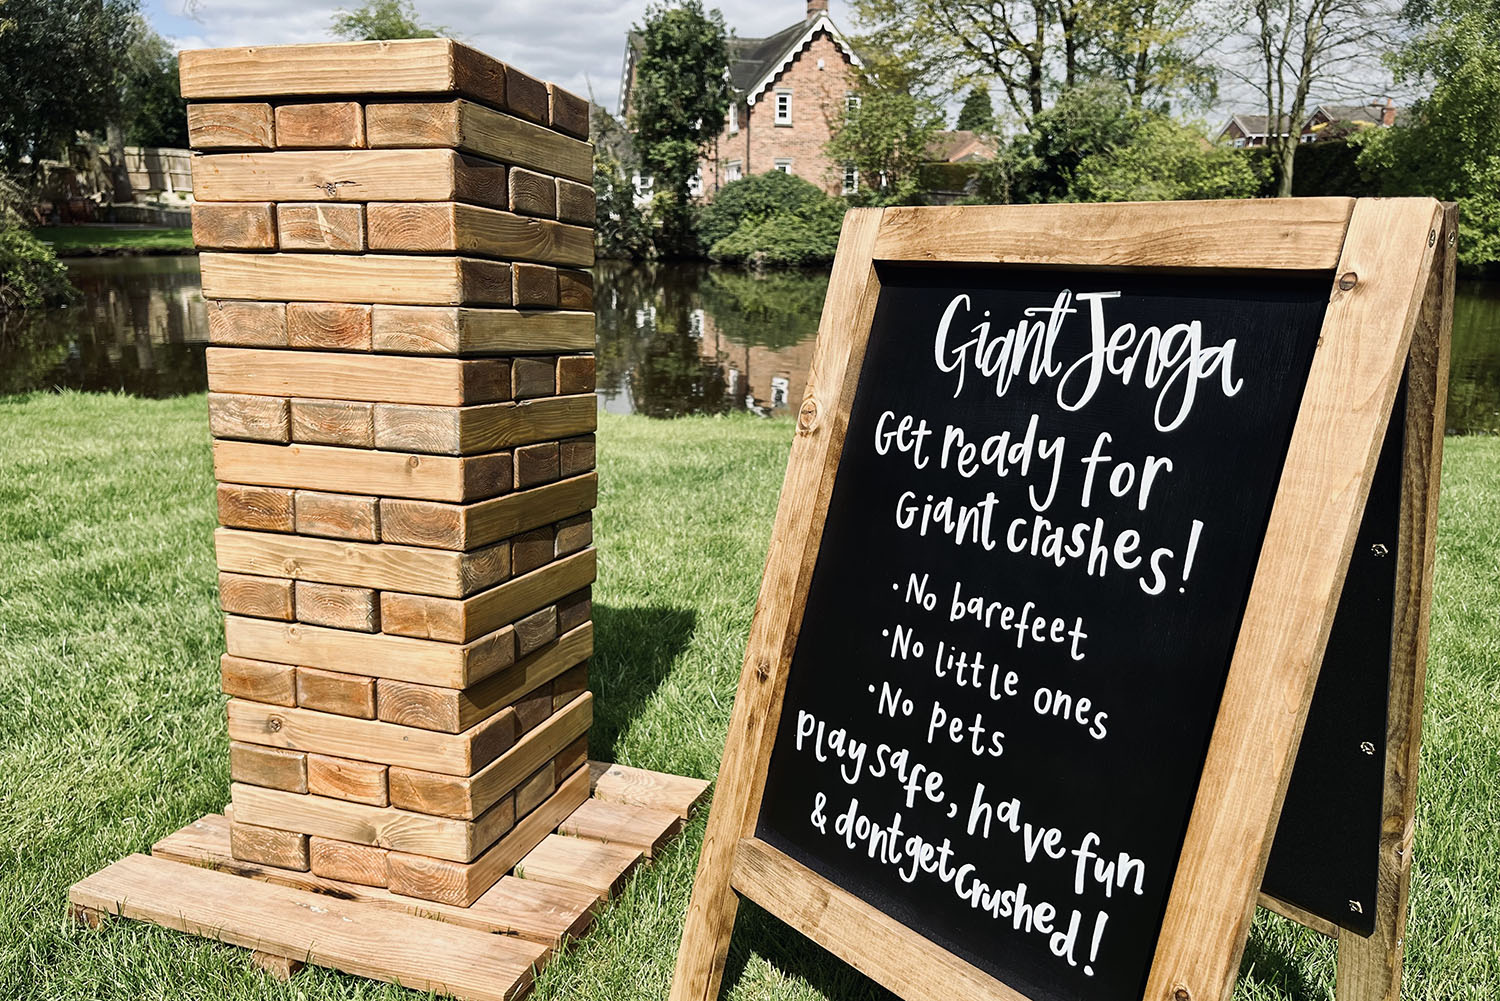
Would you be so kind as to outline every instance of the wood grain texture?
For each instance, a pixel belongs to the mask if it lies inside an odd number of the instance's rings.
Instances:
[[[230,773],[232,781],[262,786],[300,794],[308,792],[307,773],[307,754],[289,749],[231,740],[230,749]]]
[[[285,202],[276,205],[276,225],[280,249],[286,250],[358,253],[366,249],[364,205],[321,202]]]
[[[593,655],[594,625],[586,622],[561,636],[551,644],[520,659],[512,666],[475,685],[459,690],[386,679],[377,682],[378,699],[377,710],[381,719],[400,725],[456,733],[463,731],[513,704],[527,693],[571,671],[573,666]],[[583,692],[586,685],[568,690],[574,698]]]
[[[1433,264],[1435,233],[1441,226],[1441,206],[1428,199],[1388,199],[1356,202],[1336,274],[1358,276],[1353,288],[1334,287],[1280,481],[1169,900],[1145,996],[1148,1001],[1169,1001],[1183,988],[1196,998],[1230,998],[1269,850],[1370,483]]]
[[[372,202],[367,208],[369,246],[372,250],[441,252],[512,259],[586,268],[595,262],[592,229],[455,201],[413,202]]]
[[[379,531],[377,499],[373,497],[304,490],[297,490],[294,502],[296,531],[301,535],[369,542],[379,541]]]
[[[292,581],[288,579],[231,573],[219,573],[220,607],[227,613],[290,621],[294,618]]]
[[[297,581],[294,586],[296,620],[309,624],[374,633],[379,629],[379,603],[377,593],[368,588],[304,581]],[[373,717],[373,693],[369,703],[369,716]],[[358,716],[365,713],[350,713]]]
[[[598,404],[592,392],[459,408],[414,405],[382,404],[375,409],[375,439],[377,447],[385,450],[450,455],[474,455],[541,441],[555,440],[591,432],[597,428]]]
[[[368,42],[342,42],[273,46],[186,50],[179,55],[182,96],[189,99],[259,96],[470,91],[478,98],[503,104],[503,64],[449,38]]]
[[[463,865],[416,853],[393,852],[389,857],[391,891],[411,896],[465,907],[482,896],[504,876],[588,797],[587,774],[581,769],[559,785],[558,790],[540,807],[518,821],[513,829],[471,863]]]
[[[252,965],[275,980],[283,982],[289,981],[307,965],[303,961],[254,950],[250,957]]]
[[[453,457],[351,449],[307,444],[285,445],[219,440],[213,446],[215,476],[220,482],[291,488],[297,487],[341,493],[356,493],[447,502],[476,501],[511,490],[509,454]]]
[[[305,667],[297,667],[297,706],[306,709],[365,719],[375,719],[375,679],[366,676]],[[328,585],[312,585],[316,587],[325,587]]]
[[[329,289],[337,289],[340,296],[353,302],[446,305],[510,305],[510,265],[462,257],[399,257],[394,255],[302,254],[233,254],[207,253],[198,255],[203,277],[203,295],[217,299],[284,299],[314,303],[328,298]]]
[[[495,359],[423,358],[393,358],[389,356],[315,351],[291,352],[253,348],[211,347],[206,350],[210,393],[246,393],[264,396],[302,397],[451,406],[494,402],[509,398],[508,363]]]
[[[131,855],[70,887],[69,900],[75,904],[228,943],[331,967],[352,974],[479,1001],[511,1001],[530,985],[533,967],[546,954],[546,946],[335,898],[144,855]]]
[[[327,879],[354,883],[366,886],[383,887],[388,884],[387,849],[318,837],[309,838],[309,869],[313,874]]]
[[[514,632],[507,627],[467,644],[442,643],[383,634],[370,634],[292,623],[231,616],[226,618],[226,645],[233,655],[280,663],[288,663],[374,677],[384,677],[444,687],[463,688],[514,664]]]
[[[368,351],[372,349],[372,309],[371,305],[336,303],[291,303],[286,306],[286,343],[293,348],[327,349],[343,351]]]
[[[1381,838],[1375,910],[1375,933],[1368,939],[1339,930],[1336,993],[1338,1001],[1399,1001],[1413,852],[1418,770],[1434,567],[1442,449],[1444,438],[1458,230],[1458,208],[1445,204],[1434,264],[1419,312],[1409,354],[1399,536],[1395,545],[1397,564],[1388,704]]]
[[[1082,267],[1217,268],[1330,270],[1337,264],[1355,200],[1347,198],[1309,198],[1296,200],[1253,200],[1006,206],[1003,213],[990,206],[953,206],[938,212],[900,207],[885,212],[871,255],[879,260],[1058,265]]]
[[[512,304],[519,308],[555,308],[558,304],[557,268],[546,265],[518,262],[512,264],[513,287]]]
[[[367,202],[371,201],[470,202],[504,209],[508,201],[504,167],[446,149],[406,149],[398,150],[295,151],[203,154],[191,160],[195,195],[204,201],[227,202]]]
[[[556,181],[552,176],[518,167],[509,170],[509,211],[523,215],[533,215],[545,218],[555,218],[557,214]]]
[[[512,792],[533,773],[586,731],[592,721],[592,696],[586,692],[565,709],[522,738],[512,747],[472,774],[438,773],[420,765],[393,768],[390,778],[391,801],[394,805],[426,814],[462,819],[478,818]]]
[[[295,832],[255,826],[241,823],[232,823],[230,834],[231,853],[235,858],[283,868],[304,871],[308,869],[308,835]]]
[[[381,807],[388,806],[390,802],[387,783],[387,765],[314,753],[308,753],[308,791],[311,795],[324,796]]]
[[[456,599],[404,594],[387,591],[381,593],[381,619],[386,633],[464,644],[547,606],[593,582],[597,575],[596,550],[590,548],[466,598]]]
[[[284,149],[322,149],[361,148],[366,145],[363,109],[356,101],[338,101],[289,104],[278,105],[275,109],[275,131],[276,147]]]
[[[193,243],[200,248],[245,249],[254,250],[275,249],[278,244],[277,217],[271,202],[195,202],[191,211]]]
[[[505,65],[506,91],[506,108],[513,114],[544,125],[548,123],[548,110],[549,102],[546,84],[510,65]]]
[[[588,101],[548,82],[547,87],[549,102],[549,124],[554,129],[584,140],[589,138],[590,123],[589,118],[589,106]]]
[[[596,195],[591,185],[582,184],[562,178],[557,178],[556,185],[557,218],[563,222],[592,227],[596,224]]]
[[[643,857],[641,850],[625,846],[562,836],[554,834],[545,839],[516,865],[516,873],[520,878],[591,891],[597,894],[601,903],[617,894]]]
[[[292,490],[227,483],[218,483],[216,490],[218,516],[221,524],[228,527],[275,532],[290,532],[294,530],[294,495]]]
[[[336,445],[359,448],[375,448],[373,404],[366,402],[318,399],[292,399],[290,405],[291,440],[299,443]]]
[[[368,103],[366,107],[367,138],[371,147],[409,148],[416,147],[450,147],[505,163],[545,172],[582,183],[592,184],[592,145],[466,100],[437,102]]]
[[[566,308],[561,311],[530,311],[499,309],[408,307],[393,305],[376,305],[374,313],[374,344],[375,350],[421,354],[502,354],[553,353],[561,351],[593,350],[596,342],[593,313],[578,311],[592,308],[592,297],[584,305],[575,294],[568,303],[562,301],[563,282],[560,277],[560,303]]]
[[[648,857],[653,857],[680,832],[685,822],[678,814],[670,811],[622,804],[591,798],[576,810],[558,829],[559,834],[625,846],[639,851]]]
[[[264,347],[285,347],[288,342],[285,304],[273,302],[210,301],[205,304],[208,317],[209,338],[210,344]]]
[[[208,399],[210,433],[217,438],[228,438],[280,443],[290,441],[290,424],[288,400],[283,397],[210,391]],[[209,351],[240,349],[210,348]]]
[[[187,122],[189,145],[194,149],[270,149],[275,145],[272,107],[266,103],[230,103],[190,104],[187,109]]]
[[[949,1001],[956,997],[978,1001],[1027,1001],[1024,995],[1010,989],[967,962],[913,934],[905,926],[766,844],[746,837],[732,854],[732,887],[845,962],[908,1001]]]
[[[591,273],[585,271],[559,269],[559,306],[564,309],[593,310],[593,285]],[[575,218],[570,221],[580,221]]]
[[[358,853],[379,853],[383,881],[386,850],[323,838],[310,838],[311,873],[278,870],[232,859],[229,854],[229,823],[222,815],[210,814],[161,839],[151,849],[155,857],[212,868],[238,876],[311,891],[340,899],[352,900],[500,935],[513,936],[554,948],[581,934],[590,926],[597,901],[593,894],[505,877],[467,907],[463,907],[394,894],[378,886],[318,874],[318,844],[324,844],[326,853],[340,852],[352,857]]]
[[[738,841],[752,834],[781,707],[787,672],[816,555],[879,288],[872,259],[886,209],[855,209],[846,214],[820,324],[816,348],[777,513],[755,617],[752,624],[718,780],[674,974],[670,1001],[712,1001],[718,997],[738,902],[730,884]]]
[[[467,551],[563,518],[591,510],[597,503],[597,473],[588,474],[486,501],[461,505],[407,501],[395,498],[381,498],[381,514],[384,536],[388,541],[409,543],[418,546]]]
[[[220,657],[221,681],[221,692],[258,702],[284,706],[294,706],[296,702],[295,679],[295,665],[261,661],[225,654]]]
[[[710,783],[705,780],[619,765],[589,761],[591,796],[606,801],[669,811],[685,819],[691,816],[706,797]]]

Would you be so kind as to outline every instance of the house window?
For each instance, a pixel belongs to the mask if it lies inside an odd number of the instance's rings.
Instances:
[[[727,127],[730,135],[734,135],[739,131],[738,110],[736,104],[730,104],[728,111]]]
[[[788,158],[777,158],[774,163],[774,169],[787,174],[792,174],[792,159]]]
[[[846,93],[845,102],[846,114],[852,116],[861,106],[861,96],[852,93]]]
[[[654,179],[649,175],[637,173],[634,178],[634,184],[638,198],[648,199],[652,196],[654,187]]]
[[[703,193],[703,187],[702,166],[700,162],[699,167],[692,178],[690,179],[688,187],[689,193],[692,197],[700,197]]]
[[[785,407],[789,399],[789,378],[782,376],[778,376],[771,379],[771,408]]]
[[[732,182],[741,179],[742,175],[742,162],[739,160],[731,160],[726,163],[725,172],[726,182]]]
[[[1236,137],[1233,141],[1233,146],[1236,148],[1244,148],[1246,145],[1246,139],[1243,137]]]
[[[857,166],[852,163],[845,163],[843,171],[843,176],[842,193],[846,195],[853,194],[858,191],[859,183],[859,174]]]
[[[775,112],[774,125],[792,125],[792,92],[788,90],[777,90],[775,97]]]

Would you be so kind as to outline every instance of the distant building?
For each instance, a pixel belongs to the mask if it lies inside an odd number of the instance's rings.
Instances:
[[[731,37],[728,41],[732,100],[724,128],[700,166],[693,193],[709,199],[727,183],[748,175],[776,169],[801,177],[834,195],[859,190],[859,174],[853,167],[832,163],[824,151],[834,126],[857,98],[855,69],[862,65],[856,52],[828,15],[828,0],[807,0],[804,18],[766,38]],[[623,70],[620,107],[622,117],[629,117],[641,38],[633,32],[628,38]]]
[[[938,133],[928,147],[928,156],[932,163],[975,163],[994,159],[997,154],[995,142],[970,130],[949,130]]]
[[[1389,98],[1364,105],[1346,105],[1320,104],[1315,107],[1299,131],[1299,142],[1314,142],[1327,138],[1340,138],[1353,129],[1368,127],[1389,127],[1395,124],[1401,111]],[[1218,141],[1231,143],[1235,147],[1261,147],[1266,145],[1271,134],[1270,116],[1262,114],[1233,114],[1219,134]],[[1280,119],[1277,135],[1284,137],[1290,134],[1290,120],[1284,116]]]

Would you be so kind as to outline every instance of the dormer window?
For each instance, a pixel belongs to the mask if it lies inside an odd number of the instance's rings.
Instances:
[[[775,94],[775,113],[774,124],[779,126],[783,125],[790,126],[792,122],[792,92],[788,90],[777,90]]]

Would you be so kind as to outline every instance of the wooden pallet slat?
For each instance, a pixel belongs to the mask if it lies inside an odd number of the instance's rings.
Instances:
[[[706,780],[674,775],[621,765],[590,761],[591,795],[597,799],[670,811],[683,818],[690,817],[706,797],[710,783]]]
[[[682,830],[685,819],[672,811],[612,802],[591,797],[558,828],[559,834],[607,843],[613,843],[640,850],[647,857],[653,857]]]
[[[602,902],[617,894],[632,871],[645,857],[637,848],[553,834],[544,840],[517,864],[516,873],[521,878],[594,891]]]

